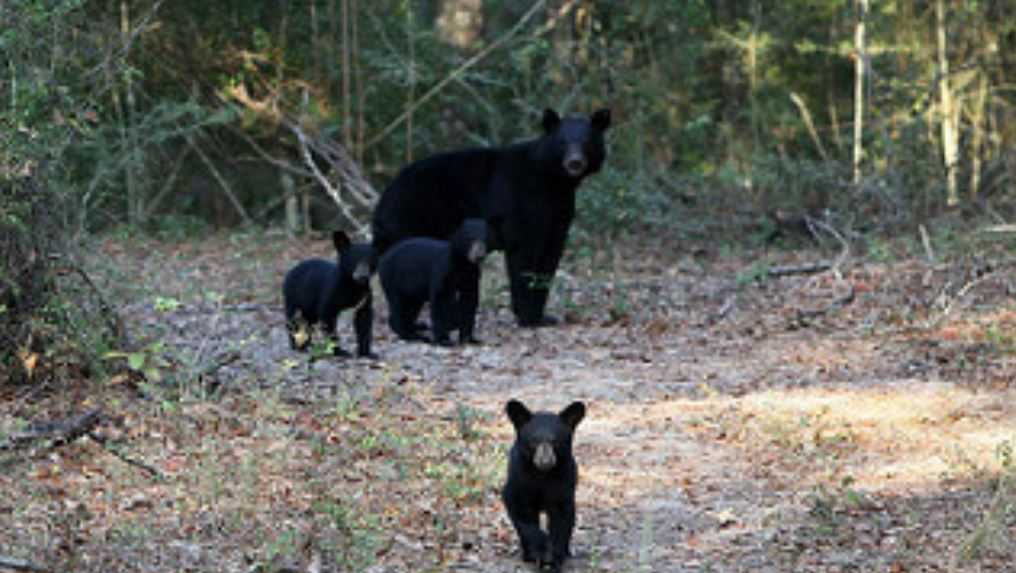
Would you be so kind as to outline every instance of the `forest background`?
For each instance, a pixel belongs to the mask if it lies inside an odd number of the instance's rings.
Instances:
[[[96,259],[116,259],[106,242],[153,249],[170,266],[179,244],[211,237],[222,251],[250,244],[274,244],[343,227],[366,238],[369,213],[380,191],[406,163],[442,150],[514,142],[537,134],[544,107],[578,115],[609,107],[613,116],[606,169],[583,183],[568,253],[602,265],[649,254],[677,263],[678,274],[696,261],[743,257],[735,288],[810,269],[750,264],[773,249],[821,253],[826,262],[810,271],[842,271],[846,253],[862,264],[918,259],[927,267],[922,286],[958,300],[989,279],[1008,281],[1016,196],[1016,0],[623,0],[7,0],[0,3],[0,381],[3,397],[22,399],[57,380],[100,379],[116,363],[136,378],[155,384],[178,365],[155,337],[126,337],[117,284],[96,271]],[[1002,375],[1011,377],[1012,335],[1006,323],[989,337],[1001,353]],[[594,306],[616,319],[635,311],[615,302],[618,287]],[[714,294],[717,322],[736,310],[735,298]],[[942,261],[961,261],[960,277],[940,285],[927,277],[947,275]],[[27,423],[26,413],[0,429],[0,452],[14,443],[2,439]],[[929,293],[917,314],[953,308]],[[155,312],[174,311],[181,301],[155,297]],[[152,280],[124,266],[120,282]],[[893,313],[916,300],[900,295]],[[279,272],[262,278],[275,289]]]

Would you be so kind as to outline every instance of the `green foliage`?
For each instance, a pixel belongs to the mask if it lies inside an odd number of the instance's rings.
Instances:
[[[165,357],[166,352],[163,347],[162,342],[154,342],[137,351],[110,351],[105,354],[106,360],[124,360],[128,369],[140,375],[146,380],[153,383],[160,383],[163,379],[163,372],[171,365]]]

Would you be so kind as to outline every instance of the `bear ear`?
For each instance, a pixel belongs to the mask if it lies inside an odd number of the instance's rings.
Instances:
[[[585,406],[582,402],[576,401],[571,404],[559,413],[559,417],[574,431],[578,424],[581,422],[585,415]]]
[[[561,121],[561,118],[555,110],[548,108],[544,110],[542,121],[542,125],[545,133],[549,134],[554,132],[557,128]]]
[[[506,406],[506,412],[514,427],[519,430],[532,419],[532,414],[527,407],[520,402],[513,399],[508,402]]]
[[[346,249],[351,245],[351,241],[348,235],[344,231],[338,230],[333,232],[333,236],[332,237],[334,246],[337,252],[342,252]]]
[[[600,131],[604,131],[609,128],[611,121],[611,111],[605,108],[595,111],[591,117],[591,122],[594,128]]]

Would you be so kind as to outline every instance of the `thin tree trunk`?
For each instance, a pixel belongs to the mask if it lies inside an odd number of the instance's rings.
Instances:
[[[839,151],[842,151],[843,145],[838,109],[838,102],[839,96],[836,84],[835,75],[831,72],[827,72],[826,89],[827,87],[827,102],[831,132],[833,141]],[[836,45],[838,34],[838,16],[834,15],[830,20],[829,28],[828,43],[831,46]],[[831,51],[827,57],[827,70],[833,70],[835,61]]]
[[[761,146],[761,120],[758,102],[758,54],[760,42],[761,14],[762,10],[758,0],[753,0],[751,5],[752,21],[752,27],[748,43],[749,91],[750,120],[752,135],[752,146],[748,162],[748,189],[753,188],[753,178],[754,156],[760,152]]]
[[[314,77],[319,81],[322,77],[322,67],[321,54],[319,49],[321,45],[319,33],[319,22],[315,0],[309,3],[309,15],[311,30],[311,44],[310,48],[313,65]]]
[[[980,71],[978,93],[973,110],[972,125],[973,131],[971,144],[972,162],[972,168],[969,193],[971,201],[976,199],[980,186],[983,166],[984,136],[986,127],[985,122],[985,111],[987,106],[988,84],[988,78],[986,72]]]
[[[947,206],[956,206],[959,202],[956,168],[957,168],[958,144],[956,129],[956,113],[949,78],[949,65],[947,53],[946,24],[946,10],[944,0],[936,0],[936,22],[938,57],[941,116],[941,128],[943,151],[947,182]]]
[[[129,159],[125,165],[125,182],[128,201],[128,220],[130,224],[139,224],[144,216],[144,202],[139,189],[137,179],[137,170],[140,157],[140,151],[134,137],[132,126],[136,105],[131,77],[128,71],[124,76],[125,107],[123,113],[121,126],[123,139]],[[127,0],[120,0],[120,29],[124,47],[130,46],[130,23],[129,6]]]
[[[862,174],[861,166],[863,155],[864,94],[866,63],[867,57],[865,43],[865,23],[868,11],[868,0],[856,0],[857,18],[855,30],[855,45],[856,57],[855,61],[854,126],[853,157],[853,184],[860,185]]]
[[[340,45],[340,36],[339,27],[341,23],[337,14],[335,0],[328,0],[327,8],[328,30],[327,67],[326,71],[327,77],[327,91],[330,98],[341,97],[338,84],[336,65],[344,55],[338,53],[337,47],[341,50],[345,50],[345,45]]]
[[[407,91],[407,101],[406,106],[407,110],[406,127],[406,163],[412,162],[413,120],[413,115],[415,96],[416,80],[415,37],[413,10],[407,10],[407,26],[406,24],[408,47],[408,76],[409,88]]]
[[[352,49],[352,58],[354,69],[354,89],[356,100],[356,144],[352,150],[358,164],[363,165],[365,133],[365,117],[364,113],[365,103],[363,86],[362,69],[360,65],[360,51],[358,17],[359,13],[357,0],[351,0],[350,10],[351,14]]]
[[[342,68],[342,87],[343,119],[343,141],[347,149],[353,150],[353,126],[351,80],[351,51],[350,28],[350,7],[349,0],[342,0],[341,7],[342,28],[341,33]]]

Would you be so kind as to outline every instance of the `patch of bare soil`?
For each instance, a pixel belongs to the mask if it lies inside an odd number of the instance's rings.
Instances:
[[[330,491],[342,491],[341,500],[380,517],[372,523],[362,571],[527,571],[497,496],[512,431],[502,407],[513,397],[534,408],[556,410],[579,399],[590,409],[575,438],[580,474],[578,521],[568,571],[743,572],[1010,571],[1016,560],[1016,491],[1012,449],[1016,439],[1016,308],[1011,299],[1013,273],[998,270],[957,281],[955,272],[911,261],[893,265],[851,263],[835,272],[770,275],[759,265],[736,259],[715,260],[596,257],[566,265],[550,310],[569,319],[561,327],[519,330],[509,315],[500,259],[489,261],[477,331],[484,345],[448,349],[396,341],[387,326],[383,296],[376,290],[375,350],[382,360],[313,358],[288,349],[278,289],[285,268],[314,251],[328,256],[326,243],[234,243],[145,248],[133,252],[118,243],[104,246],[114,264],[144,278],[147,290],[121,306],[137,345],[158,341],[182,392],[198,400],[181,414],[204,422],[213,408],[252,455],[270,456],[280,446],[310,461],[299,472],[330,472],[326,489],[305,491],[281,474],[261,487],[294,488],[305,500],[270,502],[310,508]],[[242,571],[243,558],[234,555],[220,562],[175,528],[177,555],[161,565],[141,546],[147,570],[174,570],[189,558],[198,566]],[[288,559],[294,570],[362,570],[347,561],[313,549],[316,521],[309,519]],[[265,442],[234,408],[262,411],[266,395],[279,396],[282,421],[295,433],[283,442]],[[345,347],[353,347],[351,316],[342,316],[339,329]],[[783,266],[809,262],[782,254]]]

